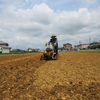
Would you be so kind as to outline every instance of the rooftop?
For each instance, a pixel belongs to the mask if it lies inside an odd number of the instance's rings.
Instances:
[[[8,43],[1,41],[0,40],[0,44],[2,45],[5,44],[3,45],[8,45]]]

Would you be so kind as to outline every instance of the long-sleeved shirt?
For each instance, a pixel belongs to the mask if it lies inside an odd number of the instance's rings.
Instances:
[[[53,38],[55,39],[49,39],[51,40],[47,43],[53,43],[51,44],[57,43],[58,43],[58,42],[57,38]]]

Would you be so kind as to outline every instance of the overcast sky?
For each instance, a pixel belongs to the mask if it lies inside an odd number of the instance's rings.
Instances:
[[[7,42],[12,49],[16,49],[17,48],[22,49],[33,48],[37,48],[44,49],[45,47],[45,43],[49,41],[52,34],[54,34],[57,36],[59,44],[59,47],[61,47],[66,43],[71,43],[73,46],[79,44],[79,40],[82,43],[89,43],[89,37],[91,41],[91,42],[100,40],[100,0],[0,0],[0,41],[2,41]]]

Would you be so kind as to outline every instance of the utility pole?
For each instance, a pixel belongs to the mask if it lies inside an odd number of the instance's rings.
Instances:
[[[81,41],[79,41],[79,44],[81,44]]]
[[[91,42],[91,38],[89,36],[89,45]]]
[[[81,41],[79,41],[79,47],[81,50]]]

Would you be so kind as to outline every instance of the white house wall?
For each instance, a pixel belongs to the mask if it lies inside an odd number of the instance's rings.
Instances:
[[[2,51],[2,53],[9,53],[11,51],[9,49],[5,48],[3,48]]]
[[[82,45],[82,48],[86,48],[90,45],[87,44],[86,45]]]

